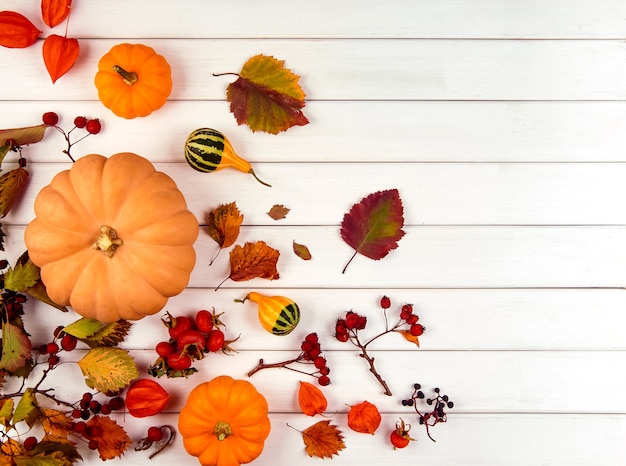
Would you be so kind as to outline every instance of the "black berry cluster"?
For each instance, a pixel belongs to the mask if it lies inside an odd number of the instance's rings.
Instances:
[[[401,400],[403,406],[413,407],[418,415],[419,425],[424,425],[428,436],[431,440],[435,441],[429,432],[429,428],[439,423],[447,422],[447,415],[446,410],[454,408],[454,403],[449,399],[448,395],[442,394],[439,388],[433,388],[434,396],[430,398],[426,396],[419,383],[415,383],[413,387],[413,393],[409,398]]]

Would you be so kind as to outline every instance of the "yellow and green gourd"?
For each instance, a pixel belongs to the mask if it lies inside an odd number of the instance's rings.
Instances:
[[[297,304],[292,300],[283,296],[268,296],[255,292],[249,292],[243,300],[236,300],[242,303],[249,299],[257,304],[258,308],[258,317],[260,322],[264,329],[273,334],[281,336],[289,334],[298,325],[300,318],[300,310]]]
[[[185,158],[188,164],[194,169],[201,172],[209,173],[230,167],[249,174],[253,175],[255,179],[264,185],[271,186],[258,178],[255,173],[250,163],[239,156],[234,150],[230,142],[223,133],[217,130],[209,128],[200,128],[193,131],[188,137],[185,144]]]

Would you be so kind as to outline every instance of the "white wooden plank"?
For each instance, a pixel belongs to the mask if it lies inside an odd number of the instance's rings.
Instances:
[[[400,465],[414,464],[416,460],[430,466],[461,464],[471,466],[499,465],[523,466],[539,462],[547,466],[587,466],[591,464],[602,466],[622,465],[626,450],[621,440],[626,432],[626,415],[588,415],[582,416],[564,415],[524,414],[511,415],[450,413],[448,423],[435,426],[432,430],[436,443],[430,441],[417,423],[407,412],[402,414],[405,419],[414,423],[411,433],[418,439],[403,450],[393,450],[388,442],[388,436],[400,416],[384,415],[378,431],[373,436],[354,432],[347,427],[346,415],[337,414],[330,420],[344,432],[346,448],[333,458],[332,464],[356,466],[363,465],[365,455],[371,464]],[[277,464],[304,465],[319,463],[320,459],[307,456],[299,433],[286,424],[302,430],[320,419],[308,418],[301,414],[271,414],[272,429],[262,454],[251,464],[255,466],[273,466]],[[172,446],[149,462],[157,466],[176,464],[194,465],[199,463],[185,452],[179,435]],[[120,459],[109,460],[106,464],[145,465],[149,452],[136,452],[131,449]],[[124,426],[131,431],[133,439],[140,439],[155,418],[127,419]],[[85,451],[83,465],[102,465],[96,453]],[[158,417],[164,424],[177,425],[177,416],[164,414]]]
[[[355,251],[341,240],[338,226],[328,227],[269,226],[243,228],[236,244],[261,240],[281,252],[277,267],[280,274],[279,280],[254,279],[245,283],[226,280],[219,289],[240,295],[242,289],[301,288],[500,288],[623,287],[626,282],[626,227],[408,227],[397,249],[379,262],[358,255],[343,274],[342,270]],[[201,234],[196,244],[197,262],[188,286],[214,290],[229,275],[228,254],[222,253],[212,266],[208,266],[216,252],[216,243],[206,234]],[[12,261],[23,252],[23,227],[10,227],[5,228],[7,256]],[[292,252],[292,241],[307,245],[316,259],[304,262]]]
[[[189,207],[201,224],[206,224],[206,214],[222,204],[235,202],[244,216],[246,225],[338,225],[351,206],[369,194],[381,190],[398,189],[404,206],[405,225],[613,225],[626,224],[626,211],[621,207],[622,199],[626,198],[626,163],[579,164],[563,163],[531,163],[519,164],[497,163],[397,163],[391,167],[386,163],[254,163],[254,168],[259,177],[272,184],[271,189],[260,184],[251,176],[231,169],[208,174],[195,171],[184,162],[155,165],[157,169],[171,175],[185,196]],[[33,205],[38,192],[60,171],[70,168],[68,163],[29,164],[31,179],[20,203],[6,219],[4,224],[27,224],[34,216]],[[283,204],[291,209],[286,218],[276,222],[266,214],[274,204]],[[42,149],[32,146],[26,156],[35,160]],[[6,163],[4,169],[9,170],[12,166]],[[342,187],[340,192],[329,187]]]
[[[455,402],[453,413],[603,413],[626,414],[626,403],[622,395],[626,387],[626,376],[618,369],[626,363],[626,351],[426,351],[415,349],[408,351],[377,351],[375,344],[368,350],[382,379],[388,384],[393,396],[387,396],[355,348],[348,343],[343,351],[323,351],[330,369],[331,384],[322,389],[328,400],[328,412],[346,412],[346,406],[367,399],[384,412],[408,411],[401,406],[401,400],[411,396],[414,382],[420,383],[427,394],[433,395],[432,388],[438,387]],[[267,363],[276,363],[296,357],[294,351],[274,351],[267,348],[239,352],[233,355],[212,353],[194,364],[198,372],[186,378],[158,378],[159,383],[173,396],[165,410],[177,413],[183,405],[186,393],[195,385],[219,375],[227,375],[248,380],[267,398],[270,412],[298,412],[297,389],[301,380],[315,383],[312,377],[286,369],[263,369],[248,378],[247,374],[262,359]],[[67,362],[50,373],[45,382],[46,387],[55,387],[55,396],[64,400],[78,399],[87,388],[80,370],[74,363],[84,356],[85,350],[76,350],[70,354],[60,353],[61,360]],[[145,371],[157,358],[155,350],[131,350],[142,376],[147,376]],[[296,369],[313,372],[309,365],[297,364]],[[320,336],[322,345],[332,336],[325,334]]]
[[[563,0],[529,1],[510,0],[506,1],[486,0],[475,1],[445,0],[396,1],[391,3],[382,3],[370,0],[334,2],[328,0],[311,3],[305,2],[276,1],[259,4],[241,0],[221,3],[187,0],[171,3],[164,1],[128,1],[112,0],[105,3],[96,2],[88,7],[79,3],[74,4],[70,32],[74,37],[125,37],[134,38],[157,37],[169,38],[236,37],[321,37],[344,38],[356,37],[379,38],[493,38],[625,38],[626,31],[621,20],[626,13],[623,3],[615,0],[605,1],[579,0],[573,9],[571,3]],[[39,4],[4,0],[0,4],[0,9],[13,9],[29,16],[33,22],[43,25],[39,17]],[[130,27],[119,18],[143,18]],[[61,25],[55,31],[63,32]]]
[[[2,103],[4,111],[0,118],[0,128],[36,125],[45,111],[57,111],[61,117],[60,126],[69,131],[75,116],[84,115],[102,120],[103,131],[73,147],[72,153],[79,155],[94,152],[109,154],[121,151],[132,151],[145,155],[155,162],[171,162],[180,160],[181,147],[190,132],[198,127],[207,126],[218,129],[228,136],[239,153],[252,161],[293,162],[406,162],[415,161],[438,162],[603,162],[624,160],[622,148],[626,143],[626,135],[622,129],[626,120],[626,102],[486,102],[482,101],[426,102],[412,101],[374,102],[370,101],[308,102],[304,110],[313,123],[303,127],[294,128],[277,136],[251,132],[245,127],[238,127],[225,101],[172,101],[161,111],[155,112],[148,118],[125,120],[114,116],[98,102],[15,101]],[[62,136],[50,130],[43,141],[24,151],[31,161],[65,161],[66,157],[59,152],[66,147]],[[155,128],[167,128],[159,136],[155,138]]]
[[[387,294],[394,304],[388,312],[389,323],[395,324],[401,304],[411,302],[427,332],[420,340],[422,351],[445,350],[509,351],[514,350],[626,350],[623,329],[626,324],[626,291],[613,289],[434,289],[295,289],[273,288],[265,293],[290,297],[298,303],[302,313],[301,322],[290,338],[272,338],[260,330],[254,305],[233,303],[235,297],[244,298],[245,290],[222,293],[204,289],[189,289],[170,300],[162,312],[135,322],[124,346],[130,349],[152,349],[159,339],[167,340],[167,333],[160,319],[167,311],[174,315],[195,315],[197,310],[215,308],[217,312],[224,312],[223,319],[227,327],[227,338],[236,338],[240,333],[244,336],[233,346],[239,350],[252,350],[269,347],[273,350],[298,351],[300,341],[308,331],[331,336],[334,332],[334,322],[350,309],[368,316],[368,335],[372,336],[385,328],[384,315],[378,306],[379,298]],[[29,300],[26,326],[34,341],[43,342],[51,337],[51,324],[66,325],[80,318],[73,312],[63,314],[33,300]],[[414,348],[402,338],[394,335],[380,339],[378,349],[410,351]],[[332,338],[324,338],[323,350],[345,350],[346,346]]]
[[[310,100],[622,100],[626,95],[624,43],[617,41],[591,40],[558,41],[442,40],[269,40],[224,39],[184,40],[149,39],[144,41],[166,57],[172,66],[174,85],[170,100],[224,100],[226,86],[232,77],[212,77],[212,73],[237,72],[250,57],[259,53],[272,55],[285,61],[286,66],[302,77],[300,82]],[[98,96],[93,81],[99,58],[121,40],[84,40],[84,53],[69,73],[53,85],[44,68],[39,48],[2,50],[1,58],[12,64],[0,77],[0,100],[94,100]],[[20,81],[21,87],[11,86]]]

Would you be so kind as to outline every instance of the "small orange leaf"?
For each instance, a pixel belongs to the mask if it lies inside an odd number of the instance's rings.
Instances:
[[[219,206],[213,211],[209,213],[207,217],[208,223],[208,232],[212,239],[216,241],[221,249],[231,246],[235,242],[239,235],[240,231],[240,227],[244,218],[237,207],[235,202],[227,204],[223,204]],[[216,255],[211,262],[215,260]]]
[[[131,444],[132,441],[123,428],[107,416],[96,415],[86,422],[88,429],[95,427],[99,427],[101,435],[93,439],[97,441],[99,457],[103,460],[108,460],[117,457],[121,457]]]
[[[230,252],[230,259],[231,271],[229,277],[234,281],[244,281],[256,278],[265,278],[270,280],[279,279],[279,274],[276,267],[280,252],[272,248],[263,241],[258,241],[255,243],[248,242],[242,247],[238,245]]]
[[[311,457],[316,456],[322,458],[326,457],[330,458],[345,448],[342,432],[335,426],[331,425],[329,420],[322,420],[302,431],[302,435],[306,448],[307,454]]]
[[[276,204],[272,206],[272,207],[268,213],[268,214],[271,218],[275,220],[279,220],[285,218],[288,213],[290,209],[281,204]]]
[[[419,347],[420,346],[418,337],[411,334],[411,332],[407,330],[395,330],[399,333],[408,341],[414,344]]]
[[[236,81],[230,84],[227,89],[227,99],[230,103],[230,109],[239,124],[247,124],[252,131],[261,131],[276,134],[296,125],[305,125],[310,122],[301,110],[305,105],[304,100],[306,96],[298,82],[300,77],[284,67],[284,61],[278,60],[271,56],[259,54],[250,58],[244,65]]]
[[[39,407],[40,415],[40,420],[45,433],[44,440],[49,441],[75,444],[69,439],[75,435],[74,428],[73,430],[74,423],[72,419],[66,415],[66,413],[54,409],[50,409]]]
[[[298,396],[299,405],[302,411],[305,415],[312,416],[323,413],[327,408],[327,399],[320,389],[312,384],[307,382],[300,381]]]
[[[33,23],[24,16],[16,12],[10,11],[0,11],[0,45],[9,48],[24,48],[30,46],[35,42],[41,31],[34,26]]]
[[[69,38],[53,34],[47,37],[44,42],[42,49],[44,62],[53,83],[70,70],[75,63],[79,55],[80,47],[77,39]]]
[[[350,406],[347,418],[348,426],[353,430],[357,432],[374,434],[381,422],[381,416],[376,406],[368,401],[364,401],[356,405]]]
[[[60,24],[69,15],[71,7],[72,0],[42,0],[41,5],[42,18],[45,24],[52,28]]]

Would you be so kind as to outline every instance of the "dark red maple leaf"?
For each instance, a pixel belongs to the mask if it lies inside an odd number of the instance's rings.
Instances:
[[[345,214],[341,226],[341,238],[356,251],[343,269],[343,274],[350,263],[358,253],[375,260],[380,260],[398,246],[397,242],[406,234],[402,229],[404,222],[402,202],[397,189],[391,189],[373,193],[365,197],[358,203],[352,206],[349,212]]]

